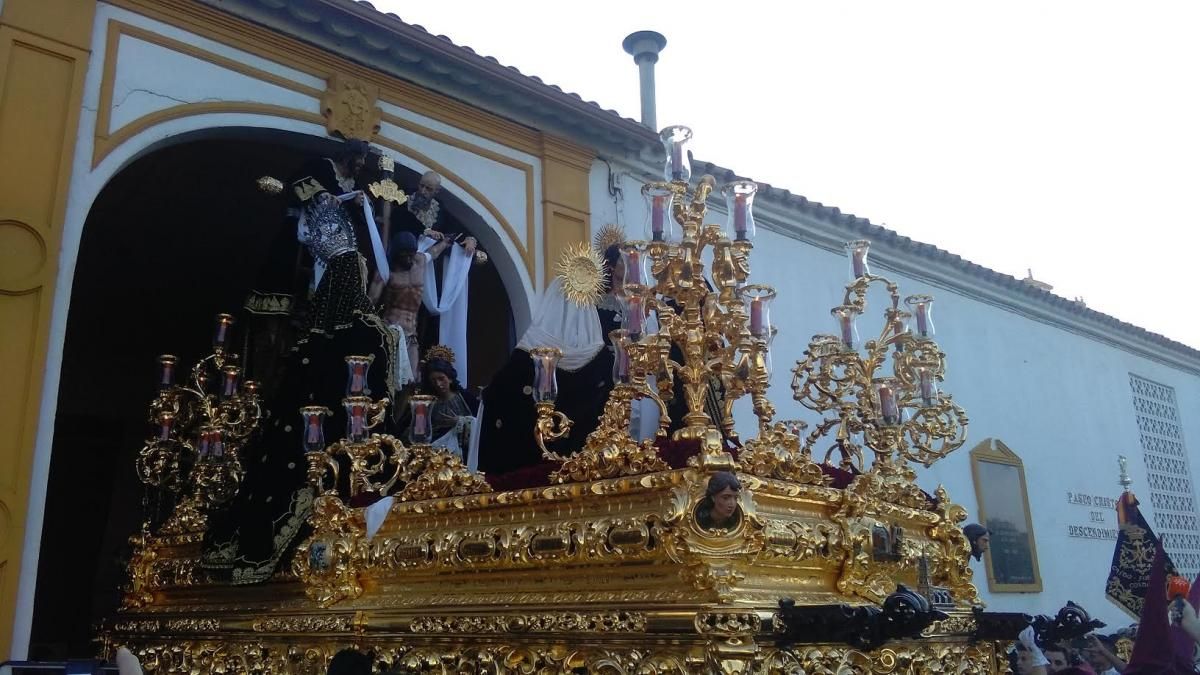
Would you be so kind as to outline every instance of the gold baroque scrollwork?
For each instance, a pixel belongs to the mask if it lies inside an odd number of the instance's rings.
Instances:
[[[326,616],[279,617],[266,617],[257,619],[252,623],[251,628],[254,632],[281,633],[308,633],[341,632],[353,630],[353,617],[346,615],[328,615]]]
[[[377,104],[379,88],[343,74],[336,74],[331,77],[321,103],[322,116],[326,119],[327,132],[332,135],[336,134],[348,139],[358,139],[370,141],[380,129],[382,110]]]

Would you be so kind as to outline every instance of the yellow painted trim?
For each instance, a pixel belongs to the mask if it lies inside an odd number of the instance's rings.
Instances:
[[[380,87],[380,100],[405,108],[531,155],[539,155],[541,144],[538,132],[495,115],[312,46],[285,34],[252,23],[192,0],[107,0],[110,4],[210,38],[246,52],[324,79],[338,71]]]
[[[0,330],[7,343],[0,353],[0,459],[0,659],[12,653],[12,639],[30,497],[35,445],[39,427],[50,326],[66,208],[76,143],[96,5],[95,0],[6,0],[0,19],[0,139],[6,157],[23,157],[27,161],[0,163],[0,226],[17,246],[0,247]],[[10,86],[38,92],[38,97],[15,95]],[[32,251],[41,251],[41,260],[32,260]],[[38,180],[29,180],[30,170],[39,174]],[[16,268],[25,274],[4,276]],[[26,51],[18,62],[17,50]]]
[[[199,59],[219,67],[262,80],[320,100],[323,92],[265,71],[240,63],[216,53],[115,20],[110,20],[106,33],[105,63],[100,88],[100,96],[92,162],[93,169],[117,147],[128,139],[150,127],[170,120],[206,113],[248,113],[282,117],[324,125],[324,119],[320,114],[274,105],[249,102],[209,102],[178,105],[137,118],[115,131],[109,128],[115,82],[117,57],[121,36],[127,36]],[[531,280],[536,279],[536,264],[531,251],[535,234],[534,171],[531,165],[391,114],[384,114],[381,120],[395,126],[520,170],[525,174],[526,192],[526,236],[523,243],[512,224],[481,193],[437,163],[407,146],[401,146],[380,137],[375,142],[413,156],[463,187],[493,215],[508,235],[519,254]]]
[[[1034,593],[1043,590],[1034,531],[1023,463],[1019,456],[998,439],[986,439],[974,447],[970,452],[972,475],[977,501],[979,524],[987,525],[986,505],[982,497],[982,477],[978,464],[985,462],[1016,467],[1020,480],[1021,498],[1026,519],[1034,581],[1029,584],[1008,584],[995,582],[990,551],[984,555],[989,591],[994,593],[1017,592]]]

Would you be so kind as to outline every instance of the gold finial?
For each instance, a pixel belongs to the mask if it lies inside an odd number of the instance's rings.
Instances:
[[[265,175],[256,180],[256,185],[258,189],[267,194],[276,195],[281,193],[284,187],[282,182],[278,179],[269,175]]]
[[[585,243],[581,242],[569,246],[565,249],[556,266],[557,275],[562,279],[562,289],[565,296],[580,307],[597,303],[603,294],[604,282],[604,264],[600,255]]]
[[[429,362],[435,359],[440,359],[448,362],[452,364],[455,362],[455,354],[452,348],[441,344],[430,347],[426,352],[424,361]]]
[[[608,224],[597,231],[593,238],[593,246],[598,253],[602,255],[611,245],[620,245],[626,241],[626,237],[623,228],[615,224]]]
[[[1131,479],[1128,472],[1127,459],[1124,455],[1119,455],[1118,457],[1119,471],[1119,483],[1127,492],[1132,483]]]
[[[393,180],[385,178],[384,180],[370,184],[367,189],[374,197],[393,202],[397,205],[402,205],[407,201],[408,197],[404,192]]]

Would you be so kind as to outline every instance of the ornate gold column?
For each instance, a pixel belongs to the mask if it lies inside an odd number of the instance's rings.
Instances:
[[[0,164],[0,658],[10,654],[16,600],[43,381],[62,230],[96,6],[95,0],[5,0],[0,18],[0,146],[5,160]]]
[[[547,286],[553,275],[550,271],[564,249],[571,244],[588,241],[590,228],[589,175],[595,154],[591,150],[559,138],[542,135],[542,177],[543,227],[543,287]]]

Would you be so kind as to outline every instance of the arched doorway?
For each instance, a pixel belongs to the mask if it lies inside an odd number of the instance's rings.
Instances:
[[[117,605],[127,541],[142,521],[142,489],[133,472],[133,461],[146,436],[146,404],[154,394],[154,358],[162,352],[176,353],[183,363],[192,363],[208,351],[212,317],[221,311],[238,314],[260,264],[282,224],[282,199],[258,192],[254,182],[262,175],[288,177],[309,155],[329,153],[334,141],[300,134],[259,129],[225,129],[175,137],[135,159],[107,183],[90,208],[80,242],[66,325],[29,656],[50,659],[91,654],[92,622],[110,614]],[[513,314],[505,282],[494,263],[473,269],[470,288],[471,384],[484,384],[511,349]],[[495,260],[505,254],[483,220],[447,190],[441,193],[444,211],[480,240]],[[417,173],[397,165],[396,180],[407,190],[417,183]]]

